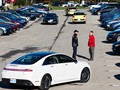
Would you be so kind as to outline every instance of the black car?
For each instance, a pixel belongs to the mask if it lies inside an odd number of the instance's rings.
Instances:
[[[118,30],[113,31],[109,33],[108,32],[107,39],[109,42],[113,42],[120,41],[120,29],[116,29]]]
[[[117,42],[116,42],[112,45],[112,49],[114,53],[119,53],[120,55],[120,41]]]
[[[43,24],[58,24],[58,17],[56,13],[47,13],[43,18]]]

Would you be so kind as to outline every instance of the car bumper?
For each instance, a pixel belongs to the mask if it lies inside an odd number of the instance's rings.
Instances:
[[[11,84],[23,86],[34,86],[32,82],[28,80],[16,79],[16,83],[11,83],[10,79],[4,78],[2,78],[2,82],[6,84]]]
[[[86,20],[84,19],[73,19],[72,22],[86,22]]]
[[[57,22],[57,20],[50,20],[52,21],[49,20],[47,21],[43,21],[44,25],[45,23],[48,24],[56,24]]]
[[[111,36],[107,36],[107,41],[111,42],[115,42],[115,37]]]

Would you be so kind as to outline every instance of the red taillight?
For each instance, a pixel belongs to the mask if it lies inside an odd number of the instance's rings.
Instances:
[[[28,72],[32,72],[34,70],[30,69],[15,69],[9,68],[5,68],[2,70],[13,71],[17,71]]]

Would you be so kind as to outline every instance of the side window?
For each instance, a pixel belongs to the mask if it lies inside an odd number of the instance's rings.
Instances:
[[[51,56],[47,58],[46,59],[43,64],[43,65],[47,65],[56,64],[58,63],[58,58],[55,56]]]
[[[60,55],[59,58],[59,62],[61,63],[65,63],[74,62],[74,60],[73,59],[69,57],[64,55]]]

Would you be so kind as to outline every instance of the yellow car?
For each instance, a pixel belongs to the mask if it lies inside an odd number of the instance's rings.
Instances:
[[[66,10],[66,16],[71,15],[75,14],[74,13],[75,11],[76,13],[77,9],[76,7],[67,7]]]
[[[86,14],[83,12],[75,12],[72,18],[72,22],[74,23],[77,22],[81,22],[86,23]]]

